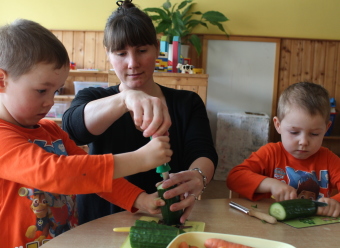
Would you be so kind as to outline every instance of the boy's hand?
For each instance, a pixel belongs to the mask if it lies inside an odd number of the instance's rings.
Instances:
[[[298,198],[297,197],[297,194],[296,189],[291,186],[287,185],[287,184],[282,182],[275,179],[274,178],[273,184],[271,187],[271,191],[273,198],[277,201],[289,200]]]
[[[296,189],[276,179],[267,177],[260,184],[256,190],[256,193],[271,193],[273,198],[277,201],[289,200],[297,198],[297,194]]]
[[[151,214],[159,214],[162,212],[161,211],[160,207],[164,205],[165,205],[165,203],[162,199],[158,197],[158,193],[156,192],[152,194],[148,194],[144,192],[137,197],[137,198],[134,204],[134,207],[139,209],[140,211],[147,212]]]
[[[161,165],[170,161],[173,153],[171,149],[170,150],[169,137],[167,136],[159,136],[161,137],[154,138],[147,144],[136,151],[141,162],[142,163],[138,163],[143,166],[145,171],[155,168]]]
[[[322,202],[324,202],[328,204],[328,206],[322,207],[318,207],[317,214],[318,215],[328,216],[333,217],[338,217],[340,214],[340,203],[337,201],[333,199],[329,198],[322,198],[317,201]]]

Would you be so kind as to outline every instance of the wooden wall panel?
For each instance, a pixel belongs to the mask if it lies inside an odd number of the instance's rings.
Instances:
[[[340,111],[340,41],[320,40],[288,39],[282,39],[281,46],[278,94],[279,96],[285,88],[294,83],[301,81],[308,81],[322,85],[328,90],[330,97],[334,97],[337,103],[337,110]],[[340,155],[340,115],[337,115],[334,124],[333,131],[330,137],[325,137],[323,144],[337,154]],[[280,140],[280,136],[276,133],[274,136],[274,142]]]
[[[103,31],[83,31],[61,30],[51,30],[56,36],[64,45],[68,53],[71,62],[75,62],[78,69],[83,69],[85,68],[89,69],[110,70],[110,65],[107,59],[106,53],[103,44]]]
[[[283,39],[281,48],[278,93],[279,96],[285,88],[294,83],[302,81],[308,81],[323,85],[329,92],[331,97],[339,98],[338,94],[340,94],[339,83],[338,84],[340,77],[338,69],[340,65],[339,51],[340,41],[325,41],[307,40]]]
[[[275,116],[278,97],[286,87],[294,83],[302,81],[309,81],[323,85],[330,92],[330,97],[334,97],[337,102],[337,109],[340,110],[340,41],[281,38],[271,38],[276,40],[280,39],[280,45],[277,54],[277,60],[279,63],[278,71],[274,80],[275,85],[273,95],[273,113]],[[103,31],[83,31],[61,30],[52,30],[58,39],[62,41],[65,46],[71,60],[77,64],[77,68],[81,69],[86,68],[95,68],[101,70],[109,70],[110,66],[102,43],[103,39]],[[209,39],[226,39],[224,35],[199,35],[202,41],[203,47],[202,55],[198,57],[192,46],[189,50],[189,55],[192,59],[192,64],[198,67],[206,68],[207,58],[207,43]],[[69,77],[66,83],[67,88],[65,94],[74,94],[73,81],[108,81],[108,76],[99,73],[94,77],[89,77],[85,75],[78,76],[78,73]],[[339,155],[340,152],[339,138],[326,138],[325,143]],[[262,37],[254,37],[230,36],[229,40],[253,40],[255,41],[263,39]],[[190,90],[197,91],[201,94],[207,91],[204,86],[197,88],[183,84]],[[179,87],[168,79],[163,82],[159,77],[160,83],[170,87]],[[340,120],[338,120],[339,125],[333,130],[337,130],[336,135],[340,135]],[[277,133],[272,141],[280,140]]]
[[[301,65],[302,70],[301,81],[312,81],[312,77],[313,65],[312,60],[313,62],[314,55],[313,57],[314,51],[314,41],[306,40],[303,41],[302,62],[301,60],[302,66]]]
[[[74,32],[73,51],[73,58],[72,62],[75,62],[78,69],[79,68],[84,68],[84,44],[85,32],[83,31],[76,31]]]
[[[312,82],[315,83],[323,85],[324,81],[325,69],[326,46],[326,42],[322,41],[316,41],[315,44],[314,54],[313,67],[313,73]]]

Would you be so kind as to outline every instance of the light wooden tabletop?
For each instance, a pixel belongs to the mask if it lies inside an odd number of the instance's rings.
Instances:
[[[189,219],[193,221],[200,221],[205,222],[205,231],[210,232],[223,233],[261,238],[283,242],[290,244],[298,248],[311,247],[340,247],[340,224],[334,224],[297,229],[280,222],[274,225],[262,222],[261,220],[249,216],[235,209],[229,207],[230,199],[205,199],[200,201],[197,201]],[[113,232],[113,227],[126,227],[134,225],[135,220],[143,216],[151,216],[144,213],[133,214],[129,212],[123,212],[107,216],[85,224],[66,232],[43,245],[42,248],[82,248],[121,247],[129,233],[117,233]],[[264,200],[255,203],[241,198],[236,198],[231,200],[249,208],[253,205],[257,204],[257,209],[262,212],[267,212],[270,204],[272,200]]]

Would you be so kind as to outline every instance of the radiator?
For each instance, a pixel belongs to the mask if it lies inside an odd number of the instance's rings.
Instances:
[[[217,115],[216,148],[219,158],[217,168],[214,176],[214,180],[226,180],[226,176],[233,167],[241,163],[244,159],[248,158],[251,153],[257,150],[268,142],[269,138],[269,126],[270,120],[269,116],[263,113],[242,112],[236,113],[218,112]]]

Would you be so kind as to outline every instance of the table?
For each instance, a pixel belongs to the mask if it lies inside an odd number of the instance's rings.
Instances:
[[[255,203],[245,199],[239,198],[233,199],[205,199],[197,201],[189,219],[193,221],[202,221],[206,223],[205,231],[262,238],[288,243],[298,248],[311,247],[339,247],[340,241],[340,224],[334,224],[319,226],[308,228],[296,229],[280,222],[275,225],[264,223],[260,220],[228,207],[231,200],[246,207],[257,204],[258,211],[267,212],[272,199],[263,200]],[[136,219],[138,219],[142,216],[152,216],[144,213],[139,213],[133,214],[129,212],[123,212],[114,214],[86,223],[66,232],[43,245],[42,248],[81,248],[120,247],[128,235],[128,233],[117,233],[113,232],[113,227],[124,227],[133,225]]]

